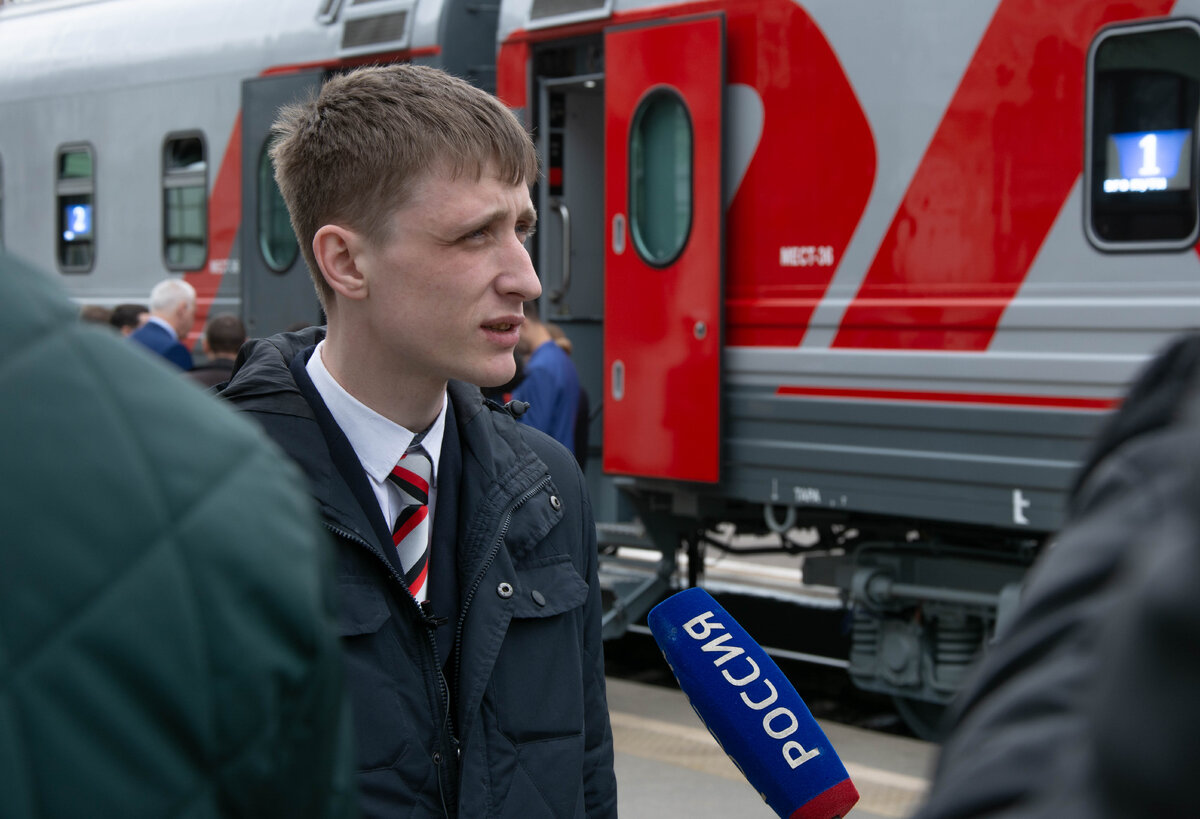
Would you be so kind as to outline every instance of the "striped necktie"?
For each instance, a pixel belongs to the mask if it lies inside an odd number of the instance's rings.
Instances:
[[[387,477],[400,490],[404,503],[392,529],[392,538],[398,552],[406,583],[418,602],[425,601],[431,524],[428,518],[428,506],[430,482],[432,472],[431,459],[420,443],[419,435]]]

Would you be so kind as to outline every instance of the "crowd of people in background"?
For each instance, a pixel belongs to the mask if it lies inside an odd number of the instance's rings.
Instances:
[[[163,358],[188,375],[190,379],[207,388],[214,387],[228,380],[239,350],[247,338],[245,325],[236,315],[218,314],[209,318],[199,339],[201,358],[197,361],[187,343],[188,337],[194,327],[197,306],[195,289],[183,279],[169,278],[159,282],[149,293],[149,304],[125,303],[109,308],[102,305],[86,304],[79,308],[79,317],[82,322],[110,327]]]
[[[110,326],[175,365],[199,385],[210,389],[228,381],[247,332],[243,321],[233,314],[219,314],[209,318],[199,339],[201,358],[197,362],[186,342],[195,324],[196,294],[191,285],[175,277],[159,282],[150,293],[149,306],[133,303],[120,304],[112,308],[90,304],[80,307],[79,318],[84,322]],[[485,392],[489,397],[527,405],[517,420],[545,432],[568,448],[575,456],[582,470],[586,468],[589,442],[590,400],[571,357],[573,344],[561,326],[541,319],[537,301],[524,305],[525,319],[515,353],[516,373],[509,383]],[[303,321],[287,330],[297,331],[307,326]]]

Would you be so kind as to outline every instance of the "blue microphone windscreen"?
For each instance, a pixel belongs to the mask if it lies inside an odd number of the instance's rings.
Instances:
[[[690,588],[674,595],[654,607],[648,615],[648,626],[693,708],[748,781],[779,816],[794,819],[830,819],[844,815],[858,801],[858,793],[836,753],[797,692],[772,659],[704,589]]]

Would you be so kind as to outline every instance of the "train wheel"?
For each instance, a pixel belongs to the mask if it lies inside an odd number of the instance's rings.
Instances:
[[[923,740],[933,742],[940,742],[947,733],[944,723],[947,705],[896,695],[894,695],[893,702],[898,714],[914,735]]]

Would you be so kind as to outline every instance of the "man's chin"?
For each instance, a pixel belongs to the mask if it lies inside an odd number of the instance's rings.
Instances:
[[[483,389],[493,389],[508,384],[514,377],[516,373],[516,369],[515,364],[506,371],[493,369],[475,374],[475,377],[463,379]]]

